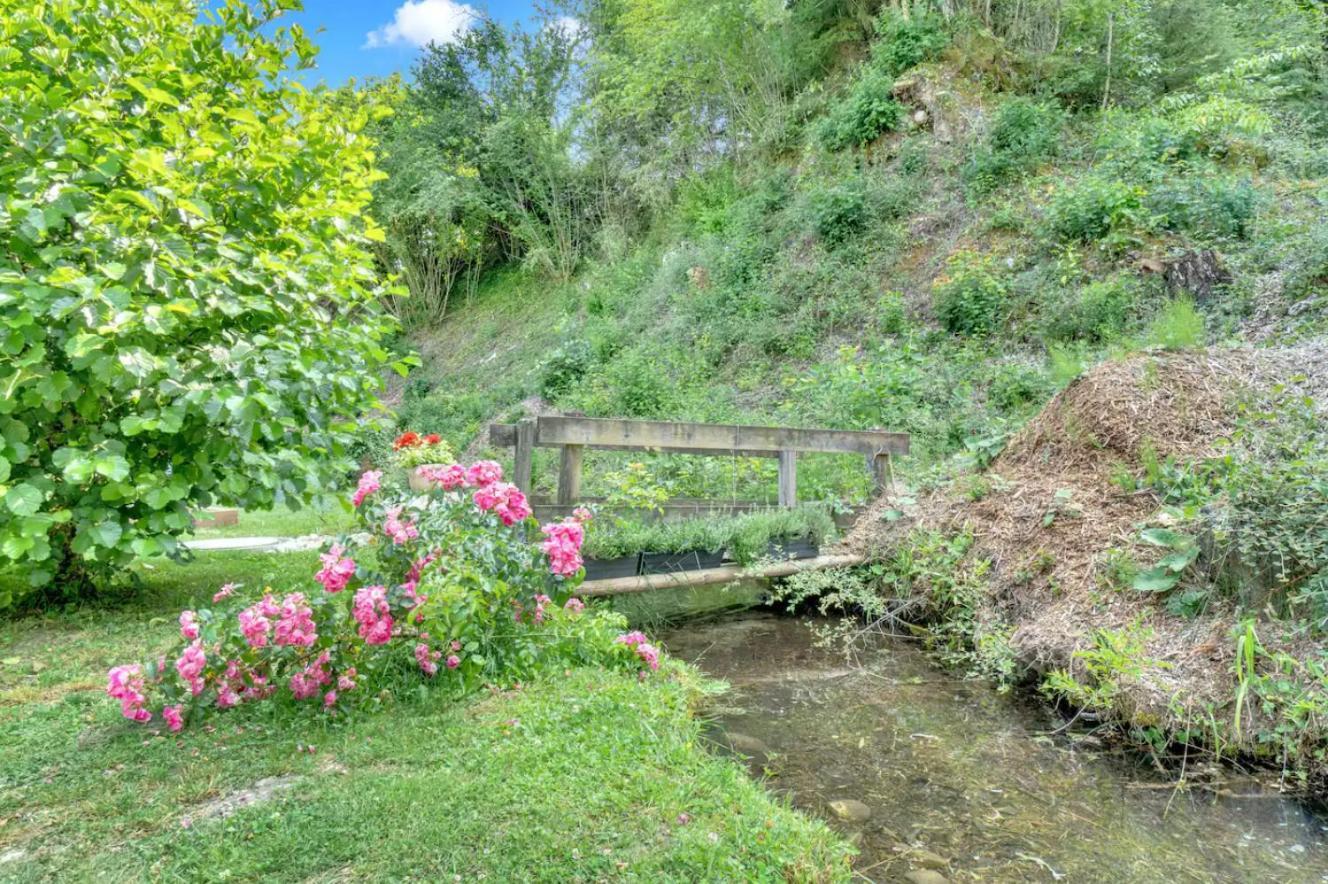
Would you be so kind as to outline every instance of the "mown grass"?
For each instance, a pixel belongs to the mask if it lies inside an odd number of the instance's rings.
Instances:
[[[331,535],[350,530],[354,522],[353,513],[336,504],[321,506],[310,506],[297,510],[284,508],[267,511],[239,511],[237,525],[198,528],[194,535],[199,538],[250,536],[270,536],[293,537],[315,534]]]
[[[579,668],[530,685],[457,701],[427,691],[385,700],[382,711],[362,711],[344,720],[244,708],[174,737],[125,722],[103,693],[106,668],[153,654],[171,642],[178,608],[199,602],[225,580],[270,583],[280,588],[306,579],[316,554],[201,555],[195,563],[154,568],[129,601],[0,623],[0,880],[384,880],[453,878],[464,880],[839,880],[848,877],[848,849],[823,823],[806,818],[772,797],[734,762],[709,752],[692,709],[709,686],[691,669],[675,663],[648,679]],[[282,777],[285,788],[224,818],[209,815],[209,802],[240,794],[270,777]]]

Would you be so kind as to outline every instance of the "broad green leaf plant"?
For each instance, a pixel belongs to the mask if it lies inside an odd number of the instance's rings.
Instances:
[[[364,212],[378,174],[366,128],[375,108],[331,102],[326,91],[305,89],[289,72],[312,65],[315,49],[298,26],[277,26],[299,0],[228,1],[207,10],[191,0],[0,0],[0,566],[19,569],[31,584],[74,595],[134,561],[174,553],[195,509],[218,503],[258,508],[305,499],[346,476],[348,446],[361,416],[374,412],[381,374],[391,358],[382,343],[391,325],[378,306],[382,291],[368,248],[383,235]]]

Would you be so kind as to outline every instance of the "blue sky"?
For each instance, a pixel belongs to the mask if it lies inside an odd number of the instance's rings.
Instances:
[[[305,12],[289,17],[283,17],[283,21],[297,21],[309,32],[320,49],[317,69],[303,77],[309,83],[325,82],[330,86],[340,86],[350,77],[385,76],[397,71],[407,72],[422,46],[432,38],[442,43],[476,16],[487,15],[503,22],[521,21],[533,14],[530,0],[350,0],[305,0]]]

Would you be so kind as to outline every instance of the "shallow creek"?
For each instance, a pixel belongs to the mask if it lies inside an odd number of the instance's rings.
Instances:
[[[1253,780],[1224,771],[1219,789],[1177,791],[1149,767],[1082,734],[1050,736],[1060,722],[1036,704],[999,694],[984,683],[957,679],[935,666],[911,641],[881,640],[847,660],[843,652],[817,648],[807,621],[750,612],[709,623],[691,623],[660,634],[667,649],[734,687],[713,711],[712,737],[720,746],[748,757],[752,772],[799,807],[820,815],[859,846],[859,881],[1270,882],[1328,881],[1328,822]]]

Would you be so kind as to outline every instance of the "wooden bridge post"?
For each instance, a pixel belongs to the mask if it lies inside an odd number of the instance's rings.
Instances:
[[[581,493],[580,489],[582,458],[585,446],[577,444],[564,444],[562,448],[557,493],[557,503],[561,506],[571,505],[577,502]]]
[[[527,418],[517,422],[514,443],[515,449],[513,482],[527,496],[532,495],[532,468],[536,434],[536,420]]]
[[[778,503],[780,507],[795,507],[797,502],[796,485],[796,450],[781,450],[778,454]]]
[[[878,453],[867,457],[867,465],[874,478],[874,490],[878,495],[888,490],[892,482],[890,453]]]

